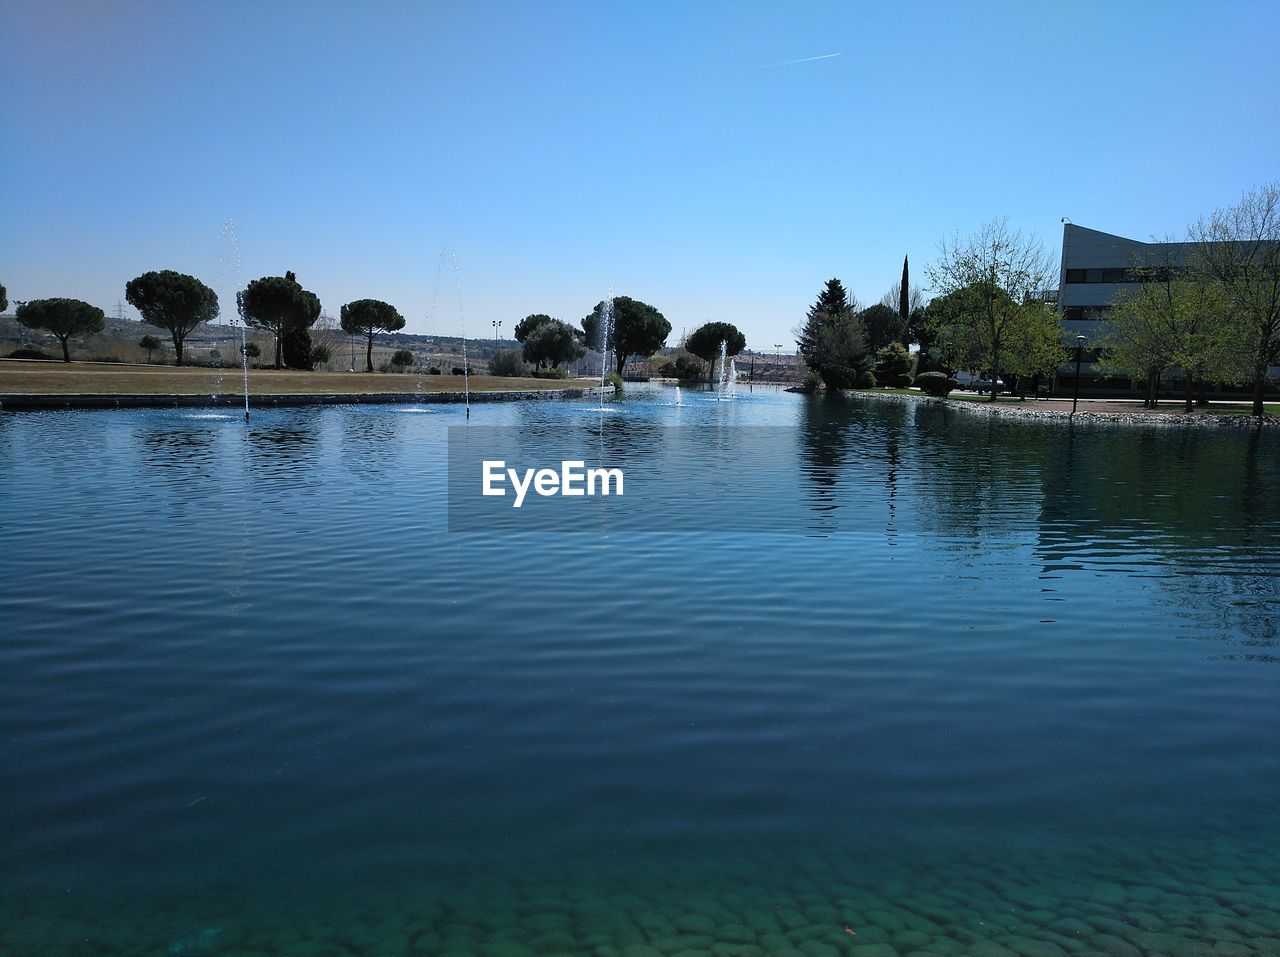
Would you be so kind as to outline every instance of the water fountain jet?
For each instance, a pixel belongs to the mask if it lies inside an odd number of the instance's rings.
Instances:
[[[236,294],[241,340],[240,350],[242,359],[244,414],[245,422],[250,419],[249,402],[249,386],[247,340],[247,324],[244,319],[239,303],[241,262],[236,229],[233,219],[228,218],[223,225],[220,241],[220,259],[223,270],[229,272]]]
[[[456,254],[450,246],[443,246],[440,251],[437,263],[436,278],[429,315],[434,316],[439,299],[443,269],[447,258],[452,263],[458,302],[458,313],[461,338],[463,364],[465,416],[469,421],[470,413],[469,386],[469,363],[465,322],[465,313],[459,263]]]
[[[604,412],[604,391],[607,368],[608,364],[610,335],[612,328],[614,316],[614,299],[611,284],[604,302],[600,322],[601,373],[599,399],[600,412]]]

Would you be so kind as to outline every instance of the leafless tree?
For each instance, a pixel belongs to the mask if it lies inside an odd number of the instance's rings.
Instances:
[[[940,244],[938,260],[928,270],[932,286],[939,295],[960,294],[963,304],[955,333],[965,352],[982,356],[989,368],[991,380],[991,401],[995,402],[1006,349],[1012,346],[1011,339],[1017,326],[1025,317],[1024,306],[1038,298],[1057,272],[1057,265],[1036,237],[1010,228],[1007,217],[991,221],[963,240],[958,233]]]
[[[901,280],[896,280],[880,301],[881,304],[898,312],[900,307],[901,295]],[[923,290],[912,282],[908,291],[908,317],[926,304]]]
[[[348,345],[348,336],[342,329],[338,319],[326,313],[322,313],[311,328],[310,332],[313,348],[323,346],[327,349],[331,359],[324,364],[328,367],[340,361],[339,357],[343,355]]]

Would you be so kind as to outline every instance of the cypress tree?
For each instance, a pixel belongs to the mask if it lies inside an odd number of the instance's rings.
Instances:
[[[910,306],[908,257],[904,254],[904,262],[899,295],[899,315],[905,326],[909,318]]]

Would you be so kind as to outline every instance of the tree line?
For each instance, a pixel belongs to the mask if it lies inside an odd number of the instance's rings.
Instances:
[[[957,234],[943,241],[928,274],[935,296],[925,304],[919,290],[911,286],[905,258],[902,280],[877,304],[864,309],[837,278],[828,281],[795,333],[799,354],[828,389],[902,383],[902,356],[915,345],[914,372],[980,370],[989,379],[991,400],[995,401],[1004,376],[1020,394],[1052,374],[1070,357],[1056,304],[1048,294],[1058,284],[1058,264],[1035,237],[1010,228],[1007,218],[994,220],[965,238]],[[1148,404],[1154,403],[1161,376],[1173,374],[1183,381],[1188,410],[1195,386],[1218,382],[1251,387],[1253,415],[1261,416],[1270,367],[1280,362],[1280,184],[1270,184],[1246,193],[1240,202],[1196,221],[1182,244],[1161,244],[1166,260],[1135,262],[1130,272],[1139,285],[1116,295],[1106,320],[1107,332],[1089,347],[1099,350],[1101,368],[1146,383]],[[882,381],[887,370],[894,382]]]
[[[1161,380],[1168,375],[1182,381],[1186,410],[1191,411],[1195,392],[1213,383],[1250,387],[1253,415],[1262,416],[1270,368],[1280,361],[1280,181],[1246,192],[1238,204],[1221,208],[1190,225],[1182,244],[1161,243],[1162,259],[1133,264],[1138,287],[1117,294],[1107,320],[1111,329],[1102,341],[1102,367],[1144,383],[1147,405],[1156,404]]]
[[[494,369],[499,374],[520,374],[522,361],[533,366],[536,374],[555,374],[562,364],[566,365],[585,355],[588,348],[612,354],[617,372],[623,370],[628,359],[633,356],[650,356],[664,345],[671,331],[671,324],[655,306],[630,297],[619,295],[600,302],[582,319],[577,327],[542,313],[528,315],[517,323],[513,335],[522,347],[521,353],[501,349],[494,355]]]
[[[649,356],[664,347],[672,326],[656,306],[622,295],[598,302],[576,327],[542,313],[528,315],[516,325],[514,336],[523,348],[519,354],[500,349],[494,356],[494,370],[513,375],[523,372],[522,362],[532,365],[536,372],[553,372],[586,354],[588,347],[609,353],[620,371],[632,356]],[[271,333],[275,341],[273,361],[274,368],[310,369],[330,359],[327,347],[312,345],[310,331],[322,313],[318,296],[301,285],[292,271],[254,280],[237,293],[237,312],[247,325]],[[126,300],[139,311],[144,323],[167,331],[172,342],[176,366],[184,365],[185,340],[199,325],[213,322],[221,315],[218,295],[198,278],[171,270],[146,272],[125,284]],[[16,318],[27,327],[52,332],[62,344],[64,361],[70,362],[69,338],[98,334],[106,328],[104,311],[81,300],[54,298],[20,303]],[[340,310],[340,329],[365,341],[366,372],[373,372],[372,348],[377,335],[402,330],[407,322],[397,309],[385,301],[369,298],[345,303]],[[690,352],[709,362],[718,356],[722,340],[729,356],[738,355],[746,346],[745,336],[731,323],[711,322],[699,327],[686,341]],[[159,338],[147,334],[138,343],[148,356],[162,347]],[[412,363],[412,355],[403,349],[391,361],[399,367]],[[0,285],[0,309],[8,307],[4,287]],[[258,356],[260,349],[250,342],[249,355]]]
[[[828,389],[908,385],[914,374],[981,368],[989,373],[993,402],[1002,376],[1016,376],[1021,391],[1038,375],[1051,373],[1065,357],[1056,309],[1040,295],[1052,275],[1052,260],[1037,240],[1010,229],[1006,220],[993,221],[968,238],[954,237],[941,243],[939,259],[927,272],[938,294],[925,305],[922,291],[911,284],[909,260],[904,256],[902,279],[876,304],[863,308],[837,277],[828,281],[795,334],[799,353]],[[914,361],[908,350],[912,344],[919,348]]]
[[[313,345],[310,332],[322,312],[318,296],[302,287],[291,270],[284,275],[258,278],[237,293],[237,310],[246,325],[272,333],[275,340],[273,367],[309,370],[332,357],[328,345]],[[199,325],[213,322],[221,315],[217,292],[195,277],[172,270],[148,271],[125,284],[125,299],[138,310],[144,323],[168,331],[173,347],[176,366],[185,365],[184,351],[187,338]],[[98,334],[106,328],[103,310],[77,299],[50,298],[20,303],[14,317],[25,327],[50,332],[61,342],[64,362],[70,362],[69,339]],[[377,299],[361,299],[342,305],[340,325],[346,333],[366,339],[366,368],[372,373],[372,345],[377,334],[398,331],[406,325],[403,317],[392,305]],[[138,344],[150,355],[162,345],[154,335],[144,335]],[[257,356],[260,348],[251,343],[246,346],[246,355]],[[0,286],[0,310],[8,306]]]
[[[623,295],[598,303],[576,329],[545,314],[528,315],[516,326],[516,339],[523,345],[523,359],[538,369],[553,369],[584,355],[588,344],[611,352],[620,371],[632,355],[650,355],[664,345],[671,330],[670,322],[654,306]],[[274,368],[308,369],[331,358],[326,347],[312,345],[310,331],[322,313],[319,298],[299,283],[293,272],[256,279],[237,292],[237,311],[247,325],[270,332],[274,338]],[[126,300],[140,312],[143,322],[169,332],[177,365],[184,365],[184,341],[197,326],[215,321],[221,312],[217,293],[196,277],[169,270],[147,272],[126,283]],[[105,328],[104,311],[81,300],[54,298],[20,303],[15,318],[26,327],[52,332],[62,344],[64,361],[70,362],[69,338],[97,334]],[[346,303],[340,309],[341,330],[365,341],[366,371],[373,372],[372,348],[377,335],[402,330],[407,322],[397,309],[387,302],[369,298]],[[138,343],[149,355],[161,346],[158,339],[148,334]],[[494,357],[502,363],[520,357]],[[406,350],[396,356],[403,361]]]
[[[665,345],[671,331],[670,322],[652,305],[623,296],[616,296],[610,301],[601,301],[582,321],[579,329],[545,314],[533,314],[525,317],[515,327],[514,338],[523,345],[520,356],[494,356],[504,374],[517,374],[517,357],[534,366],[535,374],[554,370],[585,355],[588,345],[598,351],[609,349],[619,372],[632,356],[651,356]],[[726,357],[736,356],[746,348],[746,336],[731,322],[714,321],[703,324],[687,336],[682,344],[687,352],[703,361],[706,365],[697,370],[700,376],[705,371],[709,379],[723,344]],[[606,317],[609,325],[608,345],[604,344]]]

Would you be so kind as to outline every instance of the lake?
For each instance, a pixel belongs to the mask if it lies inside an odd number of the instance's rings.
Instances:
[[[1280,954],[1280,444],[1275,433],[991,419],[932,404],[810,397],[757,388],[725,402],[706,392],[631,385],[604,413],[580,399],[479,405],[349,407],[259,410],[248,424],[225,412],[187,410],[15,413],[0,415],[0,955],[326,955],[835,957]],[[472,457],[487,450],[522,464],[555,464],[571,451],[625,468],[627,494],[611,499],[481,500]]]

